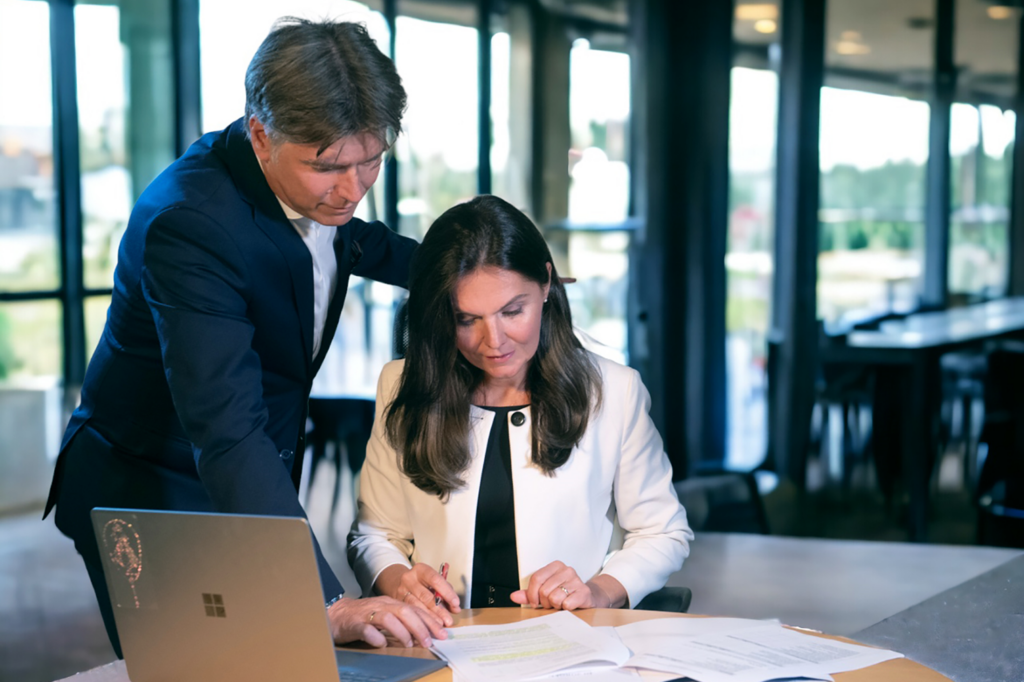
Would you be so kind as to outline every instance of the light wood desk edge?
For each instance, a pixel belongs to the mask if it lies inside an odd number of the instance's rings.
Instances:
[[[859,670],[834,675],[836,682],[951,682],[948,678],[922,665],[904,658],[889,661]],[[594,609],[575,612],[578,617],[594,626],[617,626],[648,619],[671,617],[706,617],[692,614],[680,614],[614,609]],[[466,610],[455,617],[457,625],[499,624],[518,621],[551,613],[550,611],[514,608]],[[125,669],[123,661],[118,661],[65,679],[58,682],[130,682]],[[434,658],[433,654],[423,649],[409,649],[394,647],[375,649],[365,646],[351,646],[342,648],[391,655]],[[446,668],[421,678],[425,682],[452,682],[451,670]],[[848,638],[798,630],[810,636],[818,636],[851,643],[858,643]]]

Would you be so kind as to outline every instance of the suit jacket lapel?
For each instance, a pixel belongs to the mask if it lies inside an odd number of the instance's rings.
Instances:
[[[313,320],[313,310],[314,298],[312,276],[312,258],[302,239],[285,216],[279,202],[269,186],[249,141],[244,132],[244,119],[239,119],[229,127],[225,146],[224,157],[237,186],[245,198],[253,207],[254,222],[260,229],[278,248],[287,264],[291,277],[295,305],[299,315],[306,370],[312,370]]]

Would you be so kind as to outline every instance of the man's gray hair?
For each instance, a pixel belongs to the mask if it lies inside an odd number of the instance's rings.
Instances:
[[[387,148],[401,129],[401,119],[406,107],[406,94],[392,60],[381,52],[362,24],[330,21],[317,22],[293,17],[286,17],[277,21],[249,64],[246,75],[246,120],[253,116],[264,126],[272,140],[319,145],[319,154],[343,137],[367,133],[376,136]]]

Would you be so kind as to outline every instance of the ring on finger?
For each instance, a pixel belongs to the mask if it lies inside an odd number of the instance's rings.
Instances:
[[[567,588],[563,585],[561,585],[560,588],[565,594],[567,597],[570,593]]]
[[[376,611],[371,611],[370,615],[369,616],[368,622],[371,623],[373,622],[374,617],[376,613]]]

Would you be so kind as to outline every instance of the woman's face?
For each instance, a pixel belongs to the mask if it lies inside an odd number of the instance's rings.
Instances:
[[[455,290],[455,308],[458,349],[469,363],[483,371],[488,379],[524,387],[528,367],[538,348],[544,302],[547,297],[549,284],[542,286],[514,272],[493,267],[482,267],[462,277]]]

